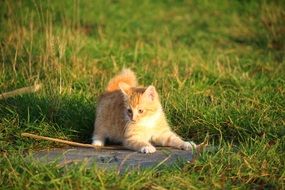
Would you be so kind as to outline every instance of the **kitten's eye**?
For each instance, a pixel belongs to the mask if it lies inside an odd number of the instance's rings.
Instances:
[[[138,113],[142,114],[144,111],[145,110],[140,109],[139,108]]]
[[[131,108],[127,109],[128,114],[132,115],[131,114],[133,113],[131,109],[129,109]]]

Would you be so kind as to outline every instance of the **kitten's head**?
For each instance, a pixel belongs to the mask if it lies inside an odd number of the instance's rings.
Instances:
[[[161,106],[160,101],[158,95],[154,86],[149,86],[146,88],[132,87],[125,83],[120,83],[119,86],[124,96],[125,104],[125,113],[129,120],[133,122],[138,122],[141,120],[151,116],[156,113],[161,109]]]

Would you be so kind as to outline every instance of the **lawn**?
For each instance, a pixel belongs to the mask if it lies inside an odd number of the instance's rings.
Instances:
[[[36,83],[42,83],[42,89],[37,92],[0,100],[0,189],[213,189],[285,189],[285,16],[285,1],[247,1],[165,0],[122,1],[112,0],[101,1],[75,0],[66,1],[0,0],[0,94]],[[21,137],[21,133],[25,132],[87,143],[91,142],[97,97],[103,92],[108,80],[123,68],[130,68],[136,72],[141,84],[156,86],[169,122],[174,130],[185,139],[200,143],[209,133],[211,146],[217,147],[214,151],[204,153],[195,161],[183,165],[167,166],[139,171],[131,171],[120,176],[115,172],[99,169],[95,166],[87,168],[85,163],[60,168],[55,162],[50,164],[26,161],[31,152],[43,149],[63,146],[51,142],[34,140]]]

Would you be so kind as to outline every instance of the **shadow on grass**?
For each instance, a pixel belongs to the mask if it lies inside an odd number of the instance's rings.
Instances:
[[[78,96],[45,97],[41,98],[33,95],[26,96],[11,98],[7,100],[1,101],[0,118],[18,118],[17,122],[6,127],[12,128],[5,130],[7,136],[12,136],[22,132],[29,132],[54,137],[59,134],[62,135],[66,135],[72,140],[87,143],[91,143],[91,136],[93,129],[93,125],[95,113],[95,102]]]

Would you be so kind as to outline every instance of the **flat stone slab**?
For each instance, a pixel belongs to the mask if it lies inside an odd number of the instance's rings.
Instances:
[[[138,169],[157,166],[158,165],[170,165],[172,164],[190,161],[192,160],[193,156],[191,151],[186,151],[168,148],[159,148],[155,153],[149,154],[145,154],[136,152],[129,150],[113,150],[86,148],[54,148],[56,149],[43,150],[32,154],[32,157],[38,161],[47,163],[52,162],[58,162],[59,166],[63,166],[74,163],[83,162],[81,161],[87,162],[88,167],[95,163],[96,166],[108,169],[114,169],[120,171],[124,171],[130,169]]]

